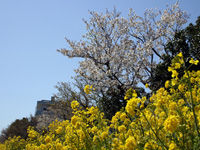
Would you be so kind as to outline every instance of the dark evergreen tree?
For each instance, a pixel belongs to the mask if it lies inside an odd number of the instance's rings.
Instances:
[[[153,69],[152,75],[149,79],[150,84],[150,88],[154,91],[158,90],[159,88],[164,86],[165,82],[166,81],[171,79],[171,73],[167,71],[168,67],[171,63],[171,61],[178,53],[182,52],[184,59],[186,67],[190,67],[189,61],[191,58],[200,60],[200,15],[197,20],[195,26],[191,23],[184,29],[179,32],[176,33],[173,40],[167,43],[165,47],[165,54],[161,57],[163,57],[163,61],[159,63],[155,69]],[[200,64],[196,65],[198,66],[193,65],[193,66],[188,69],[190,70],[199,70],[200,66]],[[181,75],[183,74],[183,70],[180,70],[179,73]]]
[[[4,143],[9,137],[19,136],[23,139],[26,139],[28,137],[27,130],[29,126],[35,127],[37,125],[37,121],[35,117],[31,116],[29,117],[31,118],[27,118],[25,117],[21,119],[17,119],[12,123],[8,127],[8,128],[2,130],[1,133],[0,138],[0,142]]]

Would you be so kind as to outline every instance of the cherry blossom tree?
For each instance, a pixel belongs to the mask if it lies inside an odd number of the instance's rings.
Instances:
[[[188,14],[180,9],[177,1],[177,3],[168,7],[162,12],[157,9],[147,9],[144,13],[144,17],[138,16],[131,8],[127,18],[121,17],[119,12],[115,9],[109,13],[108,9],[105,14],[90,11],[91,17],[89,21],[84,20],[87,30],[86,34],[83,35],[83,39],[78,42],[65,38],[71,49],[70,50],[64,48],[57,51],[70,58],[84,58],[80,63],[79,68],[75,70],[77,76],[83,76],[92,85],[96,88],[107,90],[111,88],[124,93],[127,88],[134,87],[140,82],[144,84],[148,83],[148,79],[152,73],[152,68],[155,68],[158,58],[162,60],[162,53],[168,53],[165,50],[165,44],[172,39],[176,32],[181,30],[182,25],[186,23],[189,16]]]

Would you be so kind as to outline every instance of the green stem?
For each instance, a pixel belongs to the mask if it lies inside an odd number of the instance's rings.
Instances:
[[[149,125],[151,129],[155,135],[156,137],[167,150],[168,150],[168,147],[165,145],[164,144],[162,141],[155,132],[152,127],[150,123],[143,112],[141,110],[141,112]]]
[[[141,122],[138,124],[140,125],[143,136],[144,138],[144,130]]]
[[[197,119],[196,114],[194,108],[193,98],[192,93],[192,89],[190,79],[188,72],[187,71],[188,78],[189,88],[191,101],[193,114],[194,115],[195,125],[197,132],[199,138],[200,136],[200,134],[198,128]]]

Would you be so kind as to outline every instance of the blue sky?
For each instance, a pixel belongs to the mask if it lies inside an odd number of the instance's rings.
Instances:
[[[131,7],[137,14],[142,15],[147,8],[153,8],[157,7],[162,10],[165,8],[166,4],[174,4],[177,0],[97,0],[99,1],[91,0],[20,0],[0,0],[0,7],[0,73],[0,130],[7,127],[9,124],[17,119],[30,116],[30,114],[34,115],[37,101],[45,99],[50,99],[53,93],[57,93],[57,90],[53,87],[60,81],[72,81],[70,76],[75,76],[74,69],[78,68],[78,59],[69,59],[56,51],[56,49],[65,48],[69,48],[64,38],[65,37],[74,40],[79,40],[86,31],[85,25],[82,20],[82,18],[88,20],[90,16],[88,10],[100,12],[104,13],[106,9],[112,10],[115,6],[118,11],[122,12],[122,16],[126,17]],[[200,14],[200,0],[180,0],[179,4],[182,10],[186,11],[192,15],[188,22],[194,23],[197,18]]]

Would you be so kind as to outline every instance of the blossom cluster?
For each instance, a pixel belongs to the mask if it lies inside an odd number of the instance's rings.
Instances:
[[[199,131],[200,127],[200,71],[189,71],[185,67],[184,75],[180,77],[178,74],[179,70],[184,67],[184,63],[182,53],[179,53],[172,61],[172,63],[168,70],[172,73],[172,79],[166,82],[166,86],[161,88],[148,99],[146,97],[138,98],[137,93],[132,89],[128,90],[125,99],[127,102],[125,109],[118,112],[113,116],[111,120],[104,119],[104,115],[98,108],[93,106],[84,110],[80,107],[78,101],[74,101],[70,104],[73,110],[73,115],[71,120],[60,121],[56,120],[49,125],[49,131],[42,134],[37,132],[30,126],[28,130],[28,137],[25,141],[19,137],[15,137],[6,141],[5,144],[0,144],[0,149],[15,149],[38,150],[82,150],[86,149],[97,150],[151,150],[159,149],[158,150],[198,149],[200,146],[200,135]],[[191,65],[195,65],[198,64],[198,60],[190,60]],[[148,105],[145,104],[148,100]]]

